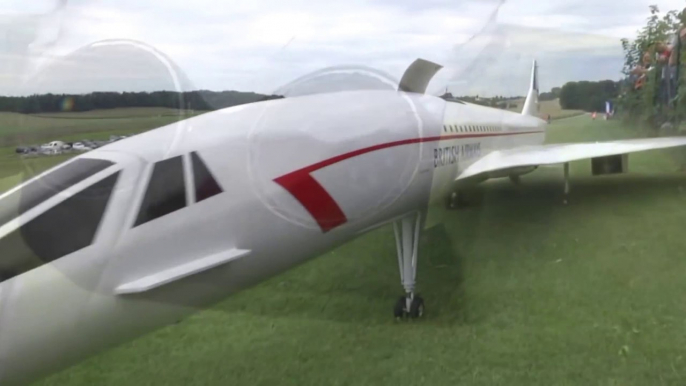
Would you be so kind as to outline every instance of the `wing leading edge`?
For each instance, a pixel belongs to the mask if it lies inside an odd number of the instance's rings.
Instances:
[[[662,138],[634,139],[605,142],[558,144],[529,146],[492,152],[469,166],[456,180],[461,180],[492,172],[519,167],[559,164],[573,161],[598,157],[618,155],[643,151],[682,146],[686,146],[686,137],[666,137]]]

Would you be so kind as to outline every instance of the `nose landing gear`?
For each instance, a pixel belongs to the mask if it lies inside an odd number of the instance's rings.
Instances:
[[[395,318],[399,319],[406,318],[416,319],[422,317],[425,309],[423,297],[415,296],[412,298],[406,297],[408,296],[403,296],[398,299],[394,308],[394,314]]]
[[[397,318],[410,318],[415,319],[423,316],[425,308],[423,299],[415,294],[415,290],[417,266],[417,255],[419,239],[419,234],[421,226],[421,213],[415,213],[393,223],[394,229],[401,282],[407,295],[399,298],[394,307],[394,316]]]

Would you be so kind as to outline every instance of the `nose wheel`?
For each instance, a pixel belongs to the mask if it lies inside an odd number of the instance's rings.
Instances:
[[[421,213],[416,213],[395,222],[394,227],[401,283],[405,290],[406,295],[399,298],[394,307],[394,316],[397,318],[408,318],[415,319],[423,316],[425,309],[424,300],[415,294],[415,290],[417,266],[417,257],[419,237],[419,233],[421,226]]]
[[[400,319],[408,318],[412,319],[416,319],[422,317],[424,313],[425,308],[424,301],[421,297],[416,296],[411,299],[405,296],[399,298],[395,305],[394,310],[394,314],[395,318]]]

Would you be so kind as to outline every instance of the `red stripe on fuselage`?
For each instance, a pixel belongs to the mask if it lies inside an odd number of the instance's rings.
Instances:
[[[347,219],[344,213],[335,201],[323,187],[309,173],[297,171],[278,178],[274,180],[276,182],[293,195],[299,201],[318,223],[323,232],[327,232],[332,229],[345,223]]]
[[[326,167],[357,156],[384,149],[411,144],[458,139],[478,138],[527,134],[542,133],[542,131],[528,131],[526,132],[512,132],[450,135],[402,140],[371,146],[346,153],[314,164],[277,178],[274,181],[285,189],[299,201],[317,222],[324,233],[329,231],[347,222],[347,218],[340,207],[326,190],[313,178],[312,173]]]

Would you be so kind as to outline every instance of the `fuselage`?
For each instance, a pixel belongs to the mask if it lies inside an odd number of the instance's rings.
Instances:
[[[80,156],[33,180],[38,182],[79,160],[103,160],[91,175],[27,202],[22,192],[31,181],[0,197],[0,385],[29,381],[68,366],[88,356],[172,322],[265,279],[286,270],[410,212],[421,212],[450,194],[461,171],[492,151],[542,143],[545,135],[545,120],[481,106],[452,102],[426,95],[380,91],[362,91],[317,95],[245,105],[209,113],[132,137]],[[237,249],[250,252],[244,257],[138,293],[121,293],[120,286],[210,256]],[[102,200],[102,208],[85,226],[59,223],[62,205],[98,184],[97,199],[88,202],[92,207]],[[92,227],[85,243],[82,231],[78,237],[84,245],[60,245],[63,255],[47,247],[68,239],[78,226]],[[52,226],[45,225],[47,215],[58,221]],[[13,204],[21,210],[7,210]]]

